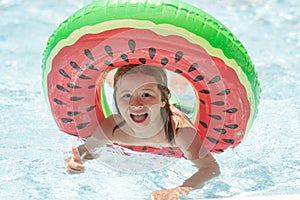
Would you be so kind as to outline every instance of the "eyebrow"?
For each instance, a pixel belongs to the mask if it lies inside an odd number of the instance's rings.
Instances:
[[[141,86],[141,89],[143,91],[148,91],[155,92],[155,89],[149,86],[142,85],[144,86]],[[118,88],[119,92],[117,92],[121,94],[122,93],[132,92],[132,91],[125,88],[123,89],[125,90],[119,89]],[[142,87],[145,87],[147,88],[142,88]]]
[[[129,93],[127,92],[131,93],[133,91],[129,90],[121,90],[119,91],[120,95],[122,93]],[[148,91],[155,92],[155,90],[148,88],[144,88],[146,89],[141,89],[141,91]]]
[[[146,88],[141,90],[148,90],[153,91],[153,89],[151,88]]]
[[[120,94],[127,93],[131,93],[131,91],[129,90],[119,90],[118,94],[119,93]]]

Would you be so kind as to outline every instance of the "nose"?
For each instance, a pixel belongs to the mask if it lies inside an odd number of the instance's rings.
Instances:
[[[129,103],[131,109],[135,110],[139,110],[143,108],[143,105],[140,99],[141,98],[135,97],[137,96],[132,96]]]

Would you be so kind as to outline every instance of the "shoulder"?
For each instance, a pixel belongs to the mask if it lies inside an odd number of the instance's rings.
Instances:
[[[194,128],[186,127],[179,129],[177,135],[175,136],[175,140],[176,146],[177,146],[183,151],[185,156],[190,160],[193,160],[205,157],[209,152],[203,143],[199,136],[197,132]]]
[[[205,147],[202,142],[193,124],[189,118],[183,113],[176,108],[173,105],[171,109],[173,114],[172,117],[174,128],[177,132],[175,136],[175,144],[183,151],[185,155],[189,160],[193,160],[205,157],[209,152]]]
[[[111,115],[103,120],[104,121],[101,121],[95,130],[93,135],[99,137],[99,133],[100,134],[104,136],[109,139],[111,140],[114,127],[116,127],[122,120],[119,114],[113,114]]]
[[[117,124],[121,122],[122,120],[121,116],[118,114],[113,114],[111,115],[106,118],[101,122],[100,123],[99,125],[102,126],[112,126]]]
[[[112,140],[112,131],[114,126],[116,126],[116,122],[120,117],[116,115],[112,115],[102,120],[104,121],[100,122],[93,132],[93,133],[90,137],[85,140],[85,147],[91,152],[95,149],[104,145]]]

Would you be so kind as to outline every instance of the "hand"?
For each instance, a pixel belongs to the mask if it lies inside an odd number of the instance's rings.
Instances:
[[[151,200],[176,200],[180,197],[184,196],[190,191],[194,188],[191,187],[177,187],[172,189],[166,190],[162,190],[154,192],[151,195]]]
[[[70,173],[79,173],[83,172],[85,168],[82,164],[82,161],[78,148],[74,146],[73,145],[72,150],[74,156],[67,159],[66,158],[67,166],[67,171]]]

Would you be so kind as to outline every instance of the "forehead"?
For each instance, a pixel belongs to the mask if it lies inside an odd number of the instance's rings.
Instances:
[[[142,87],[145,88],[143,87],[157,88],[157,84],[158,84],[155,78],[152,76],[140,73],[137,73],[133,74],[126,74],[122,76],[117,83],[117,85],[116,85],[119,91],[126,90],[134,91]]]

